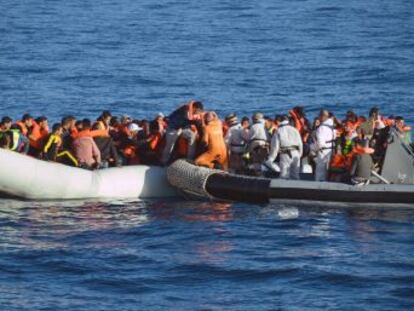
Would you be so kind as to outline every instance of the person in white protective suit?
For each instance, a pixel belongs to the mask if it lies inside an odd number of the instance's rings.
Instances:
[[[269,145],[268,136],[266,132],[265,125],[264,117],[262,113],[258,112],[252,116],[253,123],[251,126],[248,135],[248,146],[247,150],[249,151],[251,159],[251,167],[257,174],[261,174],[261,167],[263,162],[267,159],[269,150]]]
[[[311,148],[316,154],[315,163],[316,161],[315,177],[315,181],[326,181],[329,167],[330,160],[331,160],[334,148],[335,137],[335,133],[334,122],[330,115],[329,111],[323,110],[319,114],[320,125],[316,130],[315,137],[315,141]]]
[[[300,169],[301,159],[303,152],[303,144],[301,136],[297,129],[289,124],[288,117],[284,115],[277,130],[272,137],[269,156],[265,164],[268,167],[273,167],[278,154],[280,154],[280,159],[279,163],[280,171],[280,178],[287,179],[300,179]]]
[[[243,168],[243,160],[242,158],[246,148],[247,133],[238,120],[237,116],[233,113],[225,117],[225,121],[228,128],[225,138],[225,142],[229,153],[229,171],[236,173],[240,173]]]

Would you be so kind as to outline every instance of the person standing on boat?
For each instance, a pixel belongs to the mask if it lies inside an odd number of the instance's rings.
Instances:
[[[191,125],[197,122],[202,122],[202,116],[204,107],[202,103],[198,101],[191,101],[187,104],[182,106],[169,115],[168,120],[168,127],[165,134],[165,146],[163,150],[161,161],[162,165],[167,165],[174,150],[175,145],[178,139],[182,135],[187,140],[188,146],[187,159],[193,159],[196,151],[196,133],[191,129]]]
[[[248,136],[248,151],[250,155],[251,164],[251,168],[255,174],[260,175],[262,163],[267,159],[269,151],[269,145],[268,134],[266,133],[264,116],[261,112],[256,112],[252,117],[253,124],[251,125]]]
[[[229,168],[232,172],[237,173],[241,173],[243,166],[243,155],[245,151],[246,145],[246,141],[247,137],[246,132],[242,126],[238,121],[237,116],[233,113],[225,117],[225,122],[228,128],[227,132],[225,136],[225,141],[227,148],[229,152]]]
[[[303,144],[301,135],[299,130],[289,124],[289,119],[287,116],[283,116],[277,130],[272,137],[269,156],[266,162],[271,167],[280,153],[280,159],[279,163],[280,169],[280,178],[287,179],[300,179],[300,167],[303,150]]]
[[[326,110],[321,110],[319,117],[320,124],[315,133],[315,141],[311,149],[317,154],[315,160],[316,164],[315,173],[315,181],[326,181],[330,161],[332,157],[334,146],[335,137],[335,133],[334,122],[330,113]]]

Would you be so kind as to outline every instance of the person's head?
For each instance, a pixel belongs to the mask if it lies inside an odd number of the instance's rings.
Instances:
[[[162,112],[158,112],[160,113],[157,113],[155,120],[159,122],[165,121],[164,120],[165,116]]]
[[[122,125],[126,125],[130,124],[132,120],[131,117],[127,115],[123,115],[121,118],[121,123]]]
[[[104,126],[109,126],[111,118],[112,118],[112,115],[110,111],[106,110],[104,110],[101,115],[98,119],[98,120],[103,122],[106,125]]]
[[[91,120],[86,118],[82,120],[82,130],[90,130],[92,126]]]
[[[52,129],[52,133],[55,135],[59,135],[59,136],[63,134],[63,128],[61,124],[59,123],[55,123],[54,125],[53,123]]]
[[[190,104],[192,105],[193,113],[194,114],[198,114],[203,112],[204,111],[204,107],[201,101],[192,101]]]
[[[12,119],[10,117],[6,116],[2,118],[0,124],[0,129],[4,131],[6,131],[10,129],[12,125]]]
[[[303,107],[301,106],[297,106],[292,109],[299,118],[304,118],[305,116],[305,112]]]
[[[154,120],[154,121],[150,123],[149,129],[151,134],[155,134],[159,132],[160,130],[160,126],[159,122],[156,121],[158,120]]]
[[[277,115],[276,115],[274,119],[274,123],[278,126],[281,125],[279,124],[285,120],[285,116],[280,114],[279,114]]]
[[[320,122],[322,123],[326,121],[331,117],[331,113],[328,111],[323,109],[320,111],[319,118]]]
[[[110,124],[109,125],[113,128],[118,127],[120,125],[119,118],[115,116],[113,116],[110,121]]]
[[[238,123],[238,119],[236,115],[237,114],[232,113],[228,115],[225,118],[225,123],[230,127],[236,125]]]
[[[241,124],[244,129],[246,129],[250,127],[250,119],[246,116],[244,116],[241,120]]]
[[[48,121],[47,117],[43,116],[41,116],[36,119],[36,123],[41,127],[39,128],[46,129],[48,126]]]
[[[271,129],[274,125],[273,119],[271,117],[267,116],[264,117],[265,123],[265,128],[267,129]]]
[[[378,107],[374,107],[370,109],[369,115],[370,119],[374,119],[375,120],[379,118],[379,114],[380,112]]]
[[[128,130],[130,134],[131,139],[132,138],[137,136],[138,132],[142,130],[143,129],[139,127],[138,124],[134,123],[130,123],[128,126]]]
[[[346,116],[346,121],[355,123],[356,121],[357,123],[357,115],[351,110],[349,111],[347,111]]]
[[[264,116],[261,112],[257,112],[252,115],[252,120],[254,123],[259,122],[263,120]]]
[[[321,122],[320,117],[316,117],[314,120],[313,124],[313,128],[314,130],[318,128],[320,126]]]
[[[404,118],[402,116],[398,116],[396,117],[395,118],[395,125],[396,127],[401,129],[404,128],[405,124]]]
[[[29,114],[27,113],[22,116],[22,120],[23,124],[27,127],[32,127],[33,125],[33,117]]]
[[[63,128],[63,129],[68,130],[74,127],[76,122],[76,118],[73,116],[66,116],[61,119],[61,124]]]
[[[204,116],[204,121],[207,125],[208,124],[213,121],[217,119],[218,119],[217,115],[214,111],[211,111],[207,112]]]

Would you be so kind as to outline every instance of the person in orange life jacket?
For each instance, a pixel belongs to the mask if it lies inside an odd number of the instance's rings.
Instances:
[[[168,127],[165,136],[166,141],[161,160],[162,165],[167,165],[170,160],[172,154],[176,143],[181,134],[188,142],[188,148],[187,159],[193,159],[196,151],[196,140],[197,134],[191,130],[191,125],[203,122],[201,117],[204,108],[202,103],[198,101],[190,101],[190,103],[182,106],[169,115],[168,120]]]
[[[120,166],[121,162],[119,158],[118,153],[113,140],[109,135],[105,135],[105,131],[100,135],[93,136],[94,140],[100,151],[101,155],[101,167],[106,168],[110,166]],[[105,130],[104,125],[100,122],[96,122],[92,129],[94,131]]]
[[[72,155],[70,151],[63,149],[63,140],[62,142],[63,128],[59,122],[53,125],[51,134],[49,134],[42,148],[41,159],[49,161],[59,162],[64,164],[73,166],[78,167],[78,162],[74,156]]]
[[[295,106],[292,110],[289,111],[289,115],[293,123],[293,125],[299,132],[302,138],[302,142],[304,143],[304,150],[306,153],[308,148],[309,149],[306,145],[308,142],[309,137],[310,133],[310,125],[309,121],[306,117],[306,115],[303,107],[299,106]]]
[[[219,168],[227,171],[228,165],[227,149],[226,147],[223,135],[222,125],[220,120],[215,112],[207,112],[204,117],[204,124],[205,124],[203,133],[202,142],[207,147],[207,151],[202,154],[194,161],[197,166],[204,166],[210,168]]]
[[[21,120],[21,121],[16,122],[16,124],[19,128],[21,133],[29,139],[30,148],[28,153],[29,155],[37,157],[40,151],[41,147],[40,141],[41,137],[40,128],[39,126],[30,114],[24,114]]]
[[[99,168],[101,161],[101,156],[100,151],[92,137],[90,135],[91,127],[92,125],[90,119],[82,119],[82,128],[79,132],[76,139],[74,139],[73,146],[74,153],[77,160],[80,166],[87,169],[92,169]]]
[[[357,145],[354,150],[354,155],[352,161],[352,165],[350,173],[351,179],[351,183],[355,185],[361,185],[369,183],[372,171],[374,167],[374,163],[372,157],[373,152],[374,154],[374,149],[370,148],[368,139],[367,140],[359,141]]]
[[[49,134],[49,128],[48,121],[47,117],[43,116],[36,118],[36,123],[38,124],[39,128],[39,133],[38,146],[41,148],[47,138]]]
[[[152,165],[160,165],[160,154],[162,150],[160,150],[161,143],[162,139],[162,135],[160,129],[160,123],[155,120],[150,123],[149,128],[149,133],[145,139],[145,143],[141,143],[139,149],[139,156],[143,164]]]
[[[138,141],[138,137],[139,133],[143,129],[137,125],[134,121],[128,125],[128,135],[123,137],[120,145],[124,159],[124,163],[127,165],[132,165],[141,164],[141,159],[139,158]]]

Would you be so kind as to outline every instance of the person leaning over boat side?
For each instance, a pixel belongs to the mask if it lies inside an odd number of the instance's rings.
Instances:
[[[84,168],[89,169],[99,168],[101,161],[101,155],[98,147],[93,139],[87,131],[90,132],[92,125],[90,119],[83,119],[82,122],[82,131],[77,134],[79,134],[73,143],[73,149],[77,160],[80,166]]]
[[[256,175],[260,175],[262,163],[267,159],[269,150],[269,145],[268,136],[264,124],[264,117],[262,113],[256,112],[252,117],[253,124],[251,125],[248,136],[248,145],[247,150],[250,154],[251,163],[251,167]]]
[[[63,143],[62,139],[63,129],[62,125],[59,122],[53,125],[51,134],[49,134],[43,146],[41,155],[40,156],[43,160],[57,162],[73,166],[78,166],[78,162],[74,156],[72,155],[70,151],[63,149]]]
[[[363,140],[359,141],[353,151],[352,165],[350,173],[351,179],[351,183],[355,185],[359,185],[368,184],[370,180],[372,169],[374,168],[374,164],[373,160],[372,155],[375,151],[375,150],[369,147],[369,140]]]
[[[269,166],[273,164],[280,153],[279,167],[280,165],[280,178],[287,179],[300,179],[299,172],[300,174],[300,166],[303,149],[303,145],[302,138],[299,131],[294,127],[289,124],[289,119],[287,116],[283,116],[277,130],[272,137],[269,156],[266,162]]]
[[[210,168],[216,168],[218,164],[220,169],[227,170],[228,166],[228,161],[226,145],[223,136],[223,131],[222,124],[215,112],[209,112],[205,114],[204,119],[205,124],[204,127],[202,141],[205,145],[208,150],[196,158],[195,163],[198,166],[204,166]]]
[[[311,149],[316,153],[315,164],[316,162],[315,175],[315,181],[326,181],[330,161],[333,153],[335,136],[334,122],[332,118],[330,113],[326,110],[321,110],[319,116],[319,120],[320,124],[317,128],[315,134],[315,140]]]
[[[237,173],[241,173],[243,166],[243,155],[245,151],[247,135],[242,126],[238,121],[237,116],[233,113],[226,116],[225,121],[227,125],[228,129],[225,137],[225,141],[229,155],[229,168],[232,172]]]
[[[180,136],[184,137],[188,143],[187,159],[193,159],[196,151],[196,133],[191,130],[191,125],[202,121],[202,115],[204,107],[202,103],[198,101],[190,101],[189,103],[180,107],[170,114],[168,118],[168,125],[165,136],[166,141],[161,160],[162,165],[167,165],[170,159],[177,141]]]

